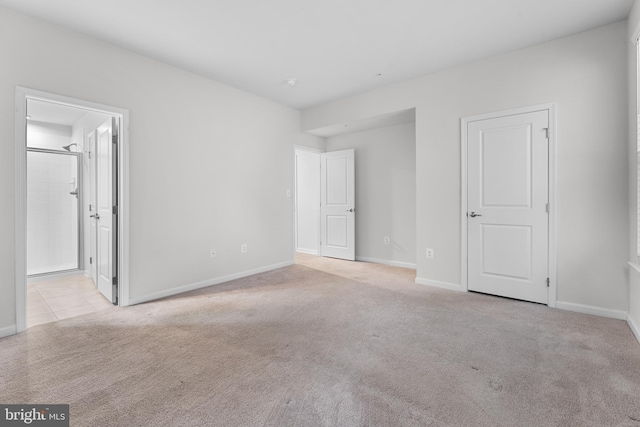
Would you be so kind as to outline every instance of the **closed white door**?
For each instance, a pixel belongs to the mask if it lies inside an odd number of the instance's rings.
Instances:
[[[115,180],[117,176],[115,172],[115,155],[117,146],[113,141],[113,136],[117,137],[117,127],[114,119],[110,119],[108,123],[99,128],[96,147],[96,184],[97,214],[96,223],[97,227],[96,240],[96,256],[97,260],[96,267],[98,289],[107,299],[113,303],[117,302],[116,269],[116,251],[117,246],[116,237],[117,237],[115,203],[115,191],[117,187]]]
[[[321,153],[321,255],[355,261],[355,157],[353,149]]]
[[[480,292],[546,304],[548,300],[548,258],[549,226],[548,209],[549,179],[548,110],[469,122],[467,126],[467,177],[468,289]]]

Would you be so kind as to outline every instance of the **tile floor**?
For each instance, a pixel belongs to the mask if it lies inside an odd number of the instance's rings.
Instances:
[[[92,279],[82,275],[44,280],[39,280],[28,283],[27,290],[27,328],[42,324],[90,313],[105,309],[114,309],[113,305],[100,294],[94,284]]]

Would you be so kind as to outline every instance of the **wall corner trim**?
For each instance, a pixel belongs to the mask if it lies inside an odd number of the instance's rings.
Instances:
[[[574,303],[567,302],[557,301],[556,308],[558,309],[580,313],[593,315],[615,319],[620,320],[628,320],[628,313],[625,311],[605,308]]]
[[[17,334],[17,327],[16,325],[13,325],[9,326],[0,328],[0,338],[2,338]]]
[[[129,305],[135,305],[186,292],[202,288],[220,284],[234,280],[277,269],[290,266],[294,264],[293,260],[289,260],[281,263],[260,267],[254,269],[219,277],[185,285],[142,296],[141,297],[129,298]]]
[[[416,284],[428,286],[443,289],[460,292],[463,292],[462,288],[459,284],[455,284],[451,283],[416,277],[415,282]]]
[[[356,261],[366,262],[387,265],[397,267],[413,269],[416,269],[416,264],[412,263],[397,261],[365,257],[356,256]]]
[[[640,345],[640,326],[637,325],[633,320],[629,314],[626,319],[629,326],[639,343]]]

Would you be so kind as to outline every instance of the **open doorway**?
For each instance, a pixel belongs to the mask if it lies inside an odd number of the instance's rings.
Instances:
[[[126,129],[129,114],[124,110],[23,88],[16,88],[16,307],[18,333],[29,327],[128,303],[128,208]]]
[[[295,151],[295,226],[296,251],[298,252],[342,259],[351,261],[355,260],[355,150],[349,149],[322,153],[296,146]]]
[[[340,128],[336,126],[314,131],[315,135],[324,137],[322,151],[327,154],[351,149],[355,151],[355,260],[415,269],[417,257],[416,250],[416,140],[415,113],[412,110]],[[322,164],[327,171],[329,167],[320,160],[323,155],[320,150],[295,146],[296,159],[295,164],[296,197],[295,204],[295,250],[299,257],[305,258],[321,254],[327,256],[323,247],[317,243],[329,237],[321,229],[321,200]]]

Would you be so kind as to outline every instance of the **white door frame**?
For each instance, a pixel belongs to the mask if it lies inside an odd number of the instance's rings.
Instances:
[[[468,292],[468,238],[467,231],[468,227],[467,208],[467,129],[470,122],[495,118],[512,115],[543,111],[547,111],[549,118],[549,200],[550,206],[549,219],[548,260],[550,284],[548,290],[548,307],[556,307],[557,295],[556,266],[556,159],[556,130],[555,103],[548,103],[525,107],[461,118],[461,208],[460,212],[461,224],[461,291]]]
[[[32,89],[16,86],[15,95],[15,302],[16,324],[17,334],[26,330],[27,277],[26,266],[26,216],[27,212],[26,195],[26,108],[28,99],[52,102],[68,106],[81,108],[120,117],[121,121],[121,146],[118,152],[119,191],[118,234],[118,299],[120,307],[129,305],[129,114],[128,110]]]

